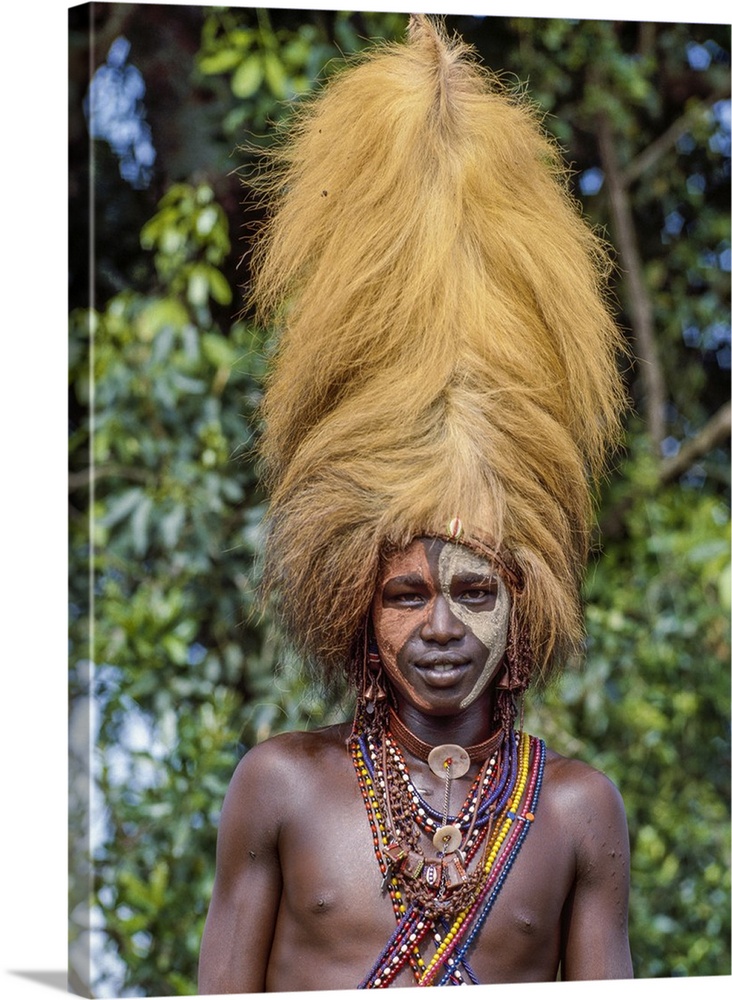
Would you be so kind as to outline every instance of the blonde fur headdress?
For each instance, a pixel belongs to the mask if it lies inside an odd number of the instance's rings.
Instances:
[[[414,16],[404,44],[381,44],[342,70],[298,113],[274,155],[268,186],[274,209],[255,251],[253,297],[263,318],[279,327],[279,346],[264,403],[263,457],[271,496],[264,584],[296,646],[329,673],[343,668],[366,618],[382,555],[422,535],[443,535],[456,515],[464,526],[463,542],[497,548],[522,582],[513,590],[516,619],[530,643],[539,675],[545,676],[582,637],[579,597],[592,513],[590,486],[618,434],[622,389],[615,365],[620,339],[603,294],[610,265],[604,246],[582,219],[569,195],[562,159],[524,95],[509,92],[478,63],[470,48],[424,16]]]

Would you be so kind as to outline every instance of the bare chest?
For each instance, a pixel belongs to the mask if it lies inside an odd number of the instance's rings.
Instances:
[[[280,835],[280,857],[283,879],[283,895],[278,934],[279,945],[289,953],[321,954],[329,969],[340,970],[333,986],[353,987],[361,981],[396,931],[403,916],[399,908],[409,910],[410,896],[403,886],[400,896],[388,889],[384,877],[384,837],[366,807],[351,761],[348,767],[305,795]],[[552,829],[552,818],[543,819],[538,808],[536,818],[509,862],[505,856],[495,868],[500,877],[481,901],[480,920],[474,920],[465,956],[479,982],[500,982],[554,979],[560,951],[561,910],[572,883],[572,860],[550,846],[562,842]],[[410,948],[427,967],[443,943],[445,930],[438,921],[418,930]],[[416,978],[406,961],[393,985],[415,985]],[[428,861],[436,852],[424,836],[418,845]],[[320,978],[328,976],[321,966]],[[481,855],[474,866],[486,860]]]

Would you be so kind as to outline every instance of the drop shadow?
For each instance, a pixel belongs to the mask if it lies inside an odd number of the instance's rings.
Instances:
[[[7,969],[8,974],[27,979],[55,990],[59,990],[65,993],[68,993],[68,974],[67,970],[25,970]]]

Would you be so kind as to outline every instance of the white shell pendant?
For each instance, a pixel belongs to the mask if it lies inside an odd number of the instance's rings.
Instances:
[[[450,824],[440,827],[433,836],[432,841],[436,850],[442,854],[450,854],[456,852],[459,848],[462,841],[462,836],[460,830],[455,826]]]
[[[428,763],[431,770],[438,777],[445,778],[448,774],[448,765],[450,779],[458,778],[467,773],[470,766],[470,759],[466,751],[458,745],[445,744],[434,747],[428,755]]]

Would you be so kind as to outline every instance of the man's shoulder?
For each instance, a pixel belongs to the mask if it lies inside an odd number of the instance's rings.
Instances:
[[[547,751],[545,780],[542,786],[538,812],[542,810],[547,819],[552,838],[573,855],[577,881],[586,889],[606,885],[626,885],[629,862],[629,844],[627,820],[621,794],[611,779],[600,770],[581,760]]]
[[[625,812],[621,794],[612,780],[602,771],[582,760],[564,756],[548,748],[546,758],[545,776],[541,792],[541,807],[559,819],[564,829],[574,827],[577,836],[584,839],[587,834],[599,828],[623,828],[625,824]]]
[[[351,730],[351,724],[342,723],[311,730],[294,730],[279,733],[266,739],[247,750],[242,760],[251,760],[255,759],[259,762],[270,761],[274,763],[282,760],[287,761],[304,755],[325,754],[335,751],[342,753],[346,751],[348,740]]]
[[[309,731],[293,731],[283,732],[264,740],[247,750],[238,765],[232,783],[237,784],[261,783],[278,787],[303,780],[307,775],[320,773],[330,760],[332,764],[347,756],[347,740],[351,730],[349,724],[340,724]]]
[[[582,796],[582,795],[611,794],[613,789],[617,792],[617,788],[609,777],[602,771],[578,757],[567,757],[547,747],[546,754],[546,773],[551,786],[557,795]]]
[[[350,731],[350,726],[331,726],[318,730],[285,732],[269,738],[247,750],[236,767],[229,786],[224,807],[224,819],[230,818],[233,823],[250,821],[251,816],[256,815],[263,825],[279,825],[303,797],[317,795],[322,788],[320,783],[344,770],[344,762],[348,764],[347,738]]]

